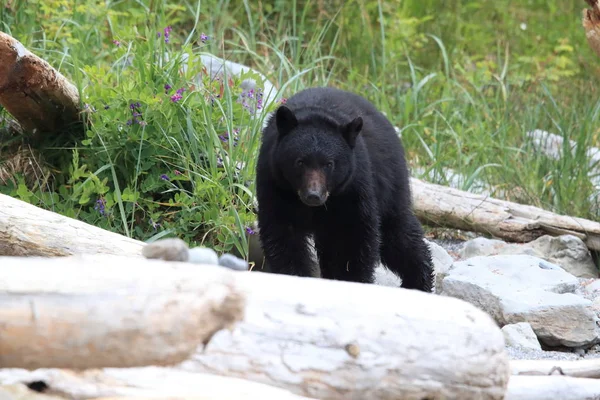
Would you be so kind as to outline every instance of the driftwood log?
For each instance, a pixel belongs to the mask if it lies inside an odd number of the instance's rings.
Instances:
[[[534,375],[546,376],[556,374],[582,378],[589,378],[600,379],[600,359],[587,359],[578,361],[562,360],[511,360],[511,375],[536,376]]]
[[[0,103],[17,121],[24,130],[39,136],[44,133],[51,132],[59,132],[74,127],[81,123],[79,101],[79,94],[77,88],[47,62],[29,51],[17,40],[6,33],[0,32]]]
[[[504,400],[595,400],[600,398],[600,380],[596,379],[580,378],[565,376],[511,376],[506,395]]]
[[[63,256],[77,254],[112,254],[137,256],[141,257],[141,253],[144,243],[94,226],[32,205],[23,201],[4,195],[0,193],[0,256]]]
[[[309,398],[292,394],[284,389],[272,387],[259,383],[233,378],[187,372],[158,367],[146,368],[91,370],[81,372],[53,369],[30,371],[15,369],[0,370],[0,399],[2,388],[14,394],[22,392],[16,385],[21,384],[28,384],[32,382],[43,382],[49,387],[45,392],[72,399],[121,400],[129,399],[134,400],[150,399],[155,400],[236,400],[240,399],[281,400],[309,400]]]
[[[0,259],[3,272],[0,289],[0,366],[35,368],[89,368],[133,364],[165,364],[185,355],[195,342],[199,345],[195,353],[177,367],[183,370],[244,379],[286,389],[298,395],[323,399],[367,398],[372,399],[416,399],[431,398],[502,399],[510,372],[503,336],[491,317],[474,306],[461,300],[410,290],[347,282],[250,272],[233,272],[220,267],[104,255],[60,258],[34,258],[4,257]],[[240,297],[246,299],[243,319],[228,329],[217,330],[238,318],[237,310],[225,319],[223,309],[230,303],[236,304]]]
[[[218,330],[230,327],[233,323],[244,318],[244,293],[235,286],[232,271],[214,266],[203,266],[200,274],[199,267],[192,264],[103,255],[99,256],[86,256],[39,258],[0,257],[1,274],[0,291],[0,368],[26,368],[31,369],[48,367],[67,368],[125,367],[152,365],[172,365],[187,359]]]
[[[590,250],[600,250],[600,223],[581,218],[560,215],[537,207],[515,203],[426,182],[415,178],[411,178],[412,191],[415,213],[423,223],[461,229],[490,234],[501,239],[514,242],[529,242],[543,235],[559,235],[568,234],[576,236],[583,240]]]

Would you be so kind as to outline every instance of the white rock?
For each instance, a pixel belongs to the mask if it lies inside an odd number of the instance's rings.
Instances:
[[[189,250],[189,262],[191,263],[213,265],[219,265],[219,258],[216,252],[212,249],[204,247],[196,247]]]
[[[505,325],[502,329],[504,336],[506,345],[512,347],[524,349],[535,350],[542,351],[541,346],[530,324],[525,322],[520,322],[520,323]]]
[[[578,279],[557,266],[535,257],[524,255],[500,255],[487,257],[477,257],[454,263],[446,274],[440,277],[439,294],[460,298],[469,302],[488,312],[500,325],[522,322],[529,322],[540,341],[550,346],[562,345],[570,347],[577,347],[590,345],[600,341],[600,330],[597,324],[598,318],[590,301],[573,294],[579,286]]]
[[[424,239],[429,246],[432,256],[435,271],[436,275],[446,273],[454,261],[453,259],[443,247],[436,243],[428,240]]]
[[[434,242],[424,239],[424,240],[428,245],[430,249],[434,266],[434,272],[436,277],[448,271],[454,260],[443,247]],[[401,283],[401,279],[381,264],[375,269],[375,284],[394,287],[400,287]]]
[[[465,243],[459,253],[460,257],[464,259],[480,256],[518,254],[535,256],[543,259],[558,265],[568,272],[578,277],[585,278],[598,278],[598,270],[585,243],[577,237],[572,235],[562,235],[557,237],[546,235],[528,243],[507,243],[501,240],[489,239],[481,237],[471,240]]]

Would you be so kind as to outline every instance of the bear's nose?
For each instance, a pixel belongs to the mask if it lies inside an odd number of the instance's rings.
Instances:
[[[326,200],[326,196],[318,190],[307,190],[301,198],[304,203],[309,206],[318,206],[322,205],[325,201]]]

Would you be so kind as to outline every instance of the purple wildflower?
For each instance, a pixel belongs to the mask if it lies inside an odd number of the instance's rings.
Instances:
[[[150,219],[150,223],[154,230],[158,230],[157,229],[161,224],[157,222],[154,222],[151,217]]]
[[[162,174],[160,177],[160,179],[168,181],[170,180],[168,176],[166,174]]]
[[[250,235],[254,235],[257,233],[250,227],[246,227],[246,229],[245,229],[248,234]]]
[[[286,104],[287,100],[287,98],[281,98],[280,100],[281,104]]]
[[[171,85],[167,84],[164,85],[165,93],[172,88]]]
[[[167,44],[170,42],[170,33],[172,29],[171,26],[166,26],[168,27],[164,28],[164,39]]]
[[[126,124],[126,125],[131,126],[133,124],[134,120],[131,119],[127,121]]]
[[[219,139],[223,142],[227,142],[228,140],[228,135],[219,135]]]
[[[208,37],[205,33],[201,33],[200,38],[201,42],[204,43],[208,40],[209,40],[209,35]]]
[[[179,170],[174,170],[174,174],[177,175],[182,175],[182,172],[178,171]]]
[[[119,47],[120,45],[120,41],[116,40],[114,40],[112,41],[115,46]]]
[[[185,89],[183,88],[181,88],[176,91],[176,94],[175,94],[171,96],[171,100],[174,102],[176,102],[182,99],[182,94]]]
[[[106,200],[103,198],[101,198],[96,201],[96,204],[94,208],[96,210],[100,213],[101,217],[105,215],[105,208]]]

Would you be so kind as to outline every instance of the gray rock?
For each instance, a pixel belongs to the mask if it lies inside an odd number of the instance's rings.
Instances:
[[[374,283],[377,285],[393,287],[401,287],[401,279],[392,272],[382,265],[381,264],[376,267],[374,275]]]
[[[189,250],[189,258],[188,262],[198,264],[219,265],[219,259],[217,253],[212,249],[204,247],[196,247]]]
[[[454,261],[454,260],[444,248],[438,244],[434,242],[424,239],[428,245],[431,252],[434,265],[435,273],[440,274],[446,273]]]
[[[187,245],[183,240],[176,238],[169,238],[165,239],[160,239],[146,245],[142,248],[142,254],[145,258],[152,259],[160,259],[168,261],[179,261],[184,262],[188,261],[189,254],[188,253],[189,250]]]
[[[575,276],[583,278],[598,278],[598,270],[586,245],[580,238],[572,235],[563,235],[555,237],[545,235],[528,244],[531,247],[542,254],[542,258],[559,265],[568,272]]]
[[[246,261],[231,254],[224,254],[219,257],[218,261],[219,265],[233,270],[242,271],[247,271],[250,265]]]
[[[453,259],[443,247],[434,242],[424,239],[424,240],[428,245],[430,249],[434,266],[434,272],[437,278],[438,274],[446,273],[454,261]],[[401,283],[401,279],[381,264],[375,269],[375,284],[393,287],[400,287]]]
[[[541,346],[530,324],[525,322],[520,322],[520,323],[505,325],[502,329],[504,336],[506,345],[512,347],[540,351],[542,350]]]
[[[438,290],[439,294],[460,298],[473,304],[487,312],[502,326],[513,323],[528,322],[540,341],[550,346],[582,347],[594,344],[600,340],[600,330],[597,324],[598,318],[590,301],[573,294],[579,287],[578,279],[561,269],[533,256],[521,255],[500,255],[487,257],[474,257],[464,261],[456,262],[451,266],[447,273],[440,277],[440,286]]]
[[[568,272],[578,277],[585,278],[598,278],[598,269],[595,265],[586,245],[582,240],[575,236],[571,235],[562,235],[557,237],[546,235],[531,242],[522,244],[509,243],[499,240],[489,239],[481,237],[469,241],[465,243],[459,254],[461,258],[466,259],[479,256],[518,254],[535,256],[541,258],[558,265]]]

